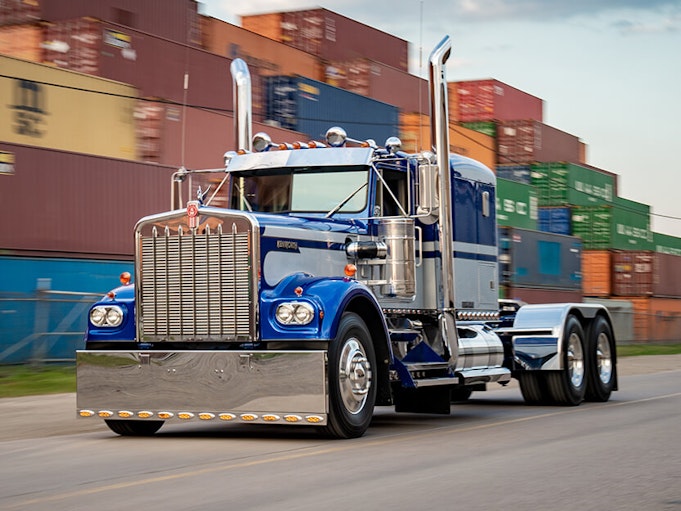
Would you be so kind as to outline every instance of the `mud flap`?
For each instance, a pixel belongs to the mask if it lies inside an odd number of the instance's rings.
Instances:
[[[421,413],[426,413],[450,415],[450,386],[437,386],[412,389],[404,388],[401,386],[397,385],[393,387],[393,397],[396,412]]]

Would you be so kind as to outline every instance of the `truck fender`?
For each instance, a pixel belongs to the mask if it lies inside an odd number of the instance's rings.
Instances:
[[[606,308],[599,304],[570,303],[562,304],[539,304],[525,305],[518,310],[512,327],[499,329],[497,333],[503,337],[510,345],[514,369],[523,371],[550,370],[563,370],[562,345],[561,341],[565,333],[568,318],[573,316],[578,319],[586,336],[590,331],[590,326],[596,317],[604,317],[612,329],[612,321]]]
[[[354,312],[362,318],[371,334],[378,365],[377,372],[378,390],[377,401],[381,403],[389,401],[390,391],[388,381],[390,363],[392,359],[392,351],[390,346],[388,329],[381,307],[373,294],[367,286],[353,279],[338,277],[315,277],[301,272],[285,277],[275,288],[261,293],[261,333],[263,341],[285,339],[285,334],[290,339],[307,340],[314,341],[335,339],[343,312]],[[321,312],[309,328],[301,327],[288,330],[277,324],[274,314],[278,305],[284,301],[295,301],[307,300]]]

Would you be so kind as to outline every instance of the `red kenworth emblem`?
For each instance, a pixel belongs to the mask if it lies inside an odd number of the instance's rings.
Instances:
[[[194,228],[198,227],[199,220],[198,201],[189,201],[187,204],[187,212],[189,227]]]

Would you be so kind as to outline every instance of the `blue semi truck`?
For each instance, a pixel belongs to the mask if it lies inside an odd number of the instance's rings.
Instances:
[[[430,101],[433,148],[414,154],[402,152],[400,140],[392,136],[381,147],[373,140],[354,140],[340,127],[330,127],[325,141],[277,145],[264,132],[251,136],[250,75],[242,60],[232,62],[237,151],[225,153],[225,168],[204,171],[180,169],[173,178],[172,210],[143,218],[135,226],[135,272],[90,309],[85,349],[77,352],[77,412],[80,417],[104,419],[111,430],[122,435],[151,435],[167,421],[202,421],[313,426],[336,438],[360,437],[369,426],[375,406],[393,405],[397,412],[450,413],[451,402],[468,398],[471,393],[517,378],[525,401],[534,404],[577,405],[585,400],[606,402],[617,387],[616,347],[611,320],[605,307],[588,303],[525,305],[510,314],[499,314],[495,175],[479,162],[450,153],[445,65],[452,49],[446,36],[430,55]],[[183,195],[191,193],[193,199],[183,203]]]

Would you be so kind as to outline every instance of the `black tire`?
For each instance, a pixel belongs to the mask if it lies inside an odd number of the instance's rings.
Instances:
[[[370,333],[363,320],[356,313],[344,313],[341,319],[336,337],[331,343],[329,350],[328,377],[329,397],[329,413],[327,426],[322,430],[325,434],[337,438],[355,438],[363,435],[371,422],[376,398],[377,386],[374,380],[374,373],[376,366],[375,354]]]
[[[616,349],[615,342],[611,327],[604,317],[598,316],[594,320],[590,330],[587,348],[587,384],[585,400],[596,402],[607,402],[614,388],[616,380]]]
[[[528,372],[523,372],[518,375],[519,384],[521,392],[526,403],[530,405],[542,405],[549,404],[550,400],[546,380],[546,374],[541,371],[526,371]]]
[[[579,320],[575,316],[569,315],[566,321],[564,333],[561,343],[561,352],[563,369],[559,371],[551,371],[546,373],[548,393],[553,404],[568,406],[576,406],[584,400],[587,380],[585,359],[586,351],[585,336]]]
[[[113,432],[123,436],[150,436],[157,432],[161,428],[165,421],[156,421],[120,420],[105,420],[106,424]]]

